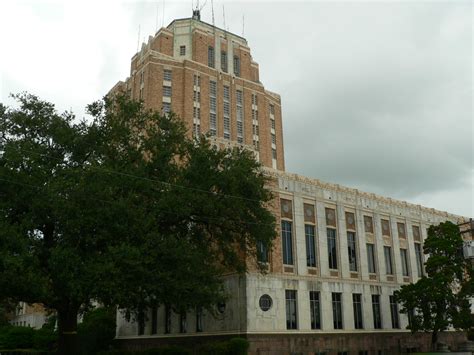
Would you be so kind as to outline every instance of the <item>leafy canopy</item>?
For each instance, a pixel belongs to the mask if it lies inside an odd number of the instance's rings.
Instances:
[[[428,230],[428,236],[424,244],[424,253],[429,255],[425,265],[427,275],[418,280],[415,284],[404,285],[396,294],[397,299],[402,305],[401,311],[408,314],[409,320],[408,328],[413,332],[422,331],[433,333],[432,342],[436,342],[438,332],[445,330],[451,326],[457,329],[469,329],[472,325],[472,319],[470,311],[469,298],[473,296],[472,288],[473,278],[473,268],[469,260],[464,258],[462,251],[463,241],[459,231],[459,227],[451,222],[447,221],[436,226],[431,226]]]
[[[260,242],[269,247],[275,235],[275,221],[267,206],[273,196],[265,187],[267,180],[251,153],[237,149],[218,150],[210,146],[205,136],[194,141],[188,137],[184,124],[172,114],[166,117],[145,109],[140,102],[129,101],[124,97],[97,102],[87,107],[92,119],[79,121],[69,112],[59,114],[53,105],[29,94],[15,95],[19,108],[9,108],[0,104],[0,298],[7,297],[32,303],[39,302],[60,313],[75,312],[91,300],[132,310],[167,303],[178,309],[210,306],[225,297],[221,276],[230,271],[246,271],[248,259],[256,259],[255,244]]]

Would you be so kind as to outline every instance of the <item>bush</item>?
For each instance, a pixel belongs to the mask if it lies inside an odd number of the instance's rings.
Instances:
[[[228,341],[224,341],[205,344],[198,351],[199,355],[206,355],[210,354],[217,355],[246,355],[248,350],[249,344],[247,340],[243,338],[233,338]]]
[[[115,336],[116,328],[116,315],[114,309],[102,308],[97,308],[90,311],[84,315],[83,322],[78,325],[78,335],[81,352],[84,354],[94,354],[100,351],[108,349],[111,345]]]
[[[166,347],[161,347],[157,349],[151,349],[144,352],[143,353],[143,354],[152,355],[191,355],[192,353],[190,350],[179,346],[164,346]]]
[[[30,349],[33,345],[33,341],[34,329],[29,327],[4,327],[2,333],[0,336],[0,348],[7,349]]]
[[[46,351],[52,351],[56,346],[57,341],[58,337],[56,333],[51,329],[47,327],[43,327],[43,328],[35,331],[33,337],[33,345],[34,349]]]
[[[468,340],[470,341],[474,341],[474,328],[470,328],[472,329],[468,330],[467,335]]]

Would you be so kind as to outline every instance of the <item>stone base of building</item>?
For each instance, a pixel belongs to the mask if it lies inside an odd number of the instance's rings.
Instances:
[[[332,334],[328,333],[308,334],[298,333],[290,334],[286,333],[278,334],[232,334],[218,335],[160,336],[154,337],[150,336],[121,339],[116,340],[118,347],[129,350],[143,350],[168,345],[178,345],[196,350],[204,343],[227,340],[234,337],[244,337],[250,342],[249,355],[312,355],[316,354],[335,355],[343,354],[352,355],[366,354],[371,355],[403,354],[412,352],[429,351],[431,346],[431,333],[421,333],[413,334],[406,332],[343,332]],[[452,352],[460,350],[460,346],[467,341],[465,332],[442,332],[439,336],[439,342],[446,344]]]

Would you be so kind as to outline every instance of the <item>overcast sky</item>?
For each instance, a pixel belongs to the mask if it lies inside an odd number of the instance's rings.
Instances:
[[[334,1],[226,2],[214,0],[215,25],[223,27],[223,4],[227,29],[247,38],[254,60],[260,64],[260,79],[267,89],[281,94],[282,102],[286,167],[288,171],[466,216],[474,216],[473,199],[474,170],[473,155],[473,7],[471,1],[394,1],[338,2]],[[85,105],[102,97],[118,80],[122,80],[129,74],[130,60],[137,48],[139,25],[141,41],[175,18],[191,17],[191,2],[163,1],[136,2],[104,1],[24,1],[2,0],[0,4],[0,102],[12,105],[9,94],[26,90],[57,104],[59,110],[72,109],[79,117],[83,117]],[[212,23],[211,0],[202,9],[202,20]]]

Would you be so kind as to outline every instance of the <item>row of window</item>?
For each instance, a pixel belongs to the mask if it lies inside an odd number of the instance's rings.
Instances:
[[[164,317],[164,333],[167,334],[171,333],[172,327],[172,311],[170,306],[165,306]],[[151,308],[151,334],[153,335],[158,333],[158,307]],[[195,313],[195,320],[194,318],[196,332],[203,332],[203,313],[201,309],[197,309]],[[188,330],[188,318],[186,312],[179,313],[179,329],[180,333],[186,333]],[[138,313],[137,321],[138,327],[138,335],[144,335],[145,331],[145,323],[146,317],[144,311]]]
[[[286,318],[286,325],[287,329],[298,329],[297,304],[297,290],[285,290]],[[321,305],[320,292],[316,291],[309,291],[310,317],[311,329],[321,329]],[[331,295],[333,326],[334,329],[344,329],[343,316],[342,293],[334,292]],[[352,294],[354,329],[364,329],[362,294],[354,293]],[[382,319],[380,299],[380,295],[371,295],[372,304],[373,329],[382,329]],[[396,329],[400,328],[399,314],[398,305],[395,301],[394,295],[389,297],[391,316],[391,322],[392,328]]]
[[[215,50],[213,46],[209,46],[208,49],[208,66],[212,68],[215,68]],[[240,77],[241,73],[240,66],[240,57],[236,55],[234,55],[233,60],[233,67],[234,75],[238,77]],[[228,71],[228,65],[227,52],[225,51],[221,51],[221,69],[222,71],[227,73]]]
[[[281,220],[281,234],[282,246],[283,264],[288,265],[294,265],[293,236],[293,224],[291,221]],[[311,224],[305,224],[306,265],[309,267],[317,267],[317,253],[315,231],[315,226]],[[327,228],[328,263],[329,269],[338,270],[338,253],[336,229],[332,228]],[[356,233],[352,231],[347,231],[347,253],[349,270],[353,272],[358,272],[359,270]],[[366,242],[368,272],[372,274],[377,274],[375,244]],[[395,272],[393,261],[391,246],[383,246],[384,254],[386,275],[393,275]],[[423,276],[423,256],[421,244],[415,242],[414,245],[418,277]],[[402,270],[402,275],[407,277],[410,276],[410,270],[408,253],[408,249],[400,248],[400,254]],[[264,262],[268,262],[268,251],[259,243],[258,250],[259,261]]]

